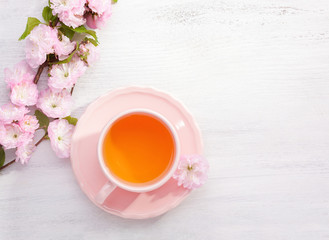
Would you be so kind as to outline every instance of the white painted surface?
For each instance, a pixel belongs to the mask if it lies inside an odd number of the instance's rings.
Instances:
[[[103,53],[101,61],[81,78],[74,93],[76,107],[73,115],[79,116],[90,102],[111,89],[122,86],[135,85],[153,86],[169,92],[184,102],[197,119],[203,134],[205,145],[205,154],[211,163],[210,178],[207,184],[194,192],[176,209],[158,218],[143,221],[125,220],[108,214],[93,206],[78,187],[72,172],[69,161],[57,159],[46,142],[41,144],[28,166],[15,165],[0,173],[0,239],[221,239],[226,240],[283,239],[314,240],[329,239],[329,2],[325,0],[314,1],[304,0],[222,0],[192,0],[168,1],[152,0],[120,1],[114,8],[111,21],[99,34]],[[0,68],[11,67],[23,57],[23,42],[16,41],[24,29],[27,16],[41,17],[42,6],[47,1],[29,0],[6,1],[0,0],[1,22]],[[7,101],[7,90],[1,76],[0,87],[0,104]]]

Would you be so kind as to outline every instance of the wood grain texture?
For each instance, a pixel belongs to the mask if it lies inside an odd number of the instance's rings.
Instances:
[[[0,239],[223,239],[228,240],[283,239],[292,240],[329,239],[329,2],[325,0],[314,1],[302,0],[217,0],[183,0],[177,1],[141,0],[137,1],[121,1],[114,7],[111,21],[99,34],[102,51],[101,60],[80,79],[74,93],[76,106],[73,116],[80,116],[90,102],[111,89],[131,85],[151,86],[167,91],[184,102],[196,118],[202,131],[205,144],[205,154],[211,165],[208,183],[194,192],[176,209],[158,218],[140,221],[126,220],[108,214],[92,205],[79,188],[75,180],[68,160],[57,159],[47,143],[42,143],[27,166],[15,165],[0,173]],[[16,41],[23,31],[27,16],[41,17],[42,6],[47,1],[28,0],[6,1],[0,0],[1,22],[0,68],[10,67],[24,57],[24,43]],[[0,104],[8,101],[8,91],[1,76],[0,87]],[[44,75],[40,82],[41,89],[46,79]]]

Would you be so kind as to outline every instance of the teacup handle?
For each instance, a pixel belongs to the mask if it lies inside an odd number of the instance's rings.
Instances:
[[[103,204],[110,194],[114,191],[117,186],[111,182],[109,181],[104,184],[104,185],[97,194],[95,198],[96,202],[101,205]]]

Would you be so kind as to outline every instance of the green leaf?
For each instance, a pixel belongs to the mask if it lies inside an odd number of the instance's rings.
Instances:
[[[46,22],[50,22],[49,21],[53,22],[55,21],[57,17],[52,14],[52,10],[49,6],[45,6],[47,7],[44,7],[42,14],[43,17]]]
[[[86,41],[88,41],[94,45],[94,46],[98,46],[98,44],[94,39],[90,38],[86,38],[88,37],[84,38],[84,41],[88,42]]]
[[[83,25],[76,28],[69,27],[62,23],[60,24],[62,24],[60,28],[60,29],[63,33],[64,34],[67,36],[65,33],[65,32],[69,32],[69,36],[68,37],[73,33],[71,31],[78,33],[85,33],[90,35],[94,38],[97,43],[98,43],[98,39],[95,31],[88,29],[86,29]]]
[[[112,0],[113,5],[114,4],[117,3],[118,0]]]
[[[70,116],[68,116],[63,119],[66,119],[69,123],[70,124],[75,126],[77,123],[78,119]]]
[[[0,144],[0,167],[2,167],[4,165],[5,161],[5,152],[2,146]]]
[[[73,37],[75,33],[72,29],[64,25],[62,25],[59,29],[60,33],[61,32],[67,37],[71,40]]]
[[[50,8],[51,4],[50,0],[48,0],[48,5]]]
[[[97,43],[98,43],[98,39],[95,31],[87,29],[82,25],[83,26],[80,26],[76,28],[71,28],[74,32],[81,33],[85,33],[90,35],[94,38]]]
[[[37,18],[29,17],[27,21],[26,27],[24,32],[19,39],[19,40],[23,40],[24,39],[28,36],[33,29],[33,28],[37,26],[41,23]]]
[[[77,43],[76,48],[69,56],[69,57],[61,61],[55,62],[51,64],[61,64],[70,62],[72,58],[79,48],[79,43]]]
[[[45,128],[45,130],[47,130],[49,123],[49,119],[44,113],[39,110],[36,110],[35,112],[35,116],[36,116],[39,122],[39,127],[41,128]]]

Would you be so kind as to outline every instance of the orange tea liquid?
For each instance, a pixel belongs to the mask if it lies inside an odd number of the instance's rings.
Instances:
[[[118,178],[131,183],[145,183],[156,179],[166,173],[172,163],[175,153],[175,146],[173,137],[168,127],[162,122],[155,117],[147,114],[139,113],[132,113],[121,118],[114,122],[104,139],[103,152],[105,163],[113,175],[117,176]]]

